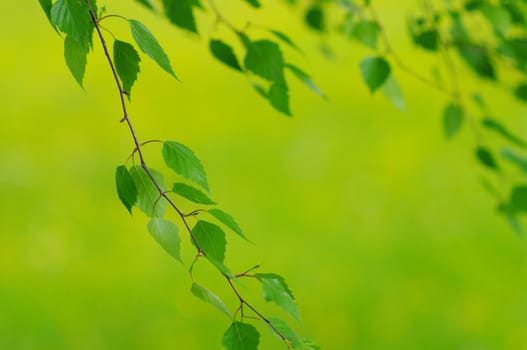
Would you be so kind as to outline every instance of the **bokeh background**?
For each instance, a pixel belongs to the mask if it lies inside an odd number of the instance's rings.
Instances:
[[[443,138],[440,116],[446,98],[395,70],[407,101],[408,111],[397,111],[382,94],[371,96],[360,79],[357,63],[368,51],[337,36],[328,41],[336,56],[329,62],[318,50],[322,38],[304,28],[299,12],[278,1],[265,1],[265,9],[254,12],[241,2],[217,1],[228,17],[241,26],[247,19],[288,32],[307,53],[304,57],[284,48],[286,58],[309,71],[330,99],[324,101],[290,78],[293,119],[278,114],[248,86],[247,79],[214,61],[206,49],[209,33],[233,41],[222,31],[214,32],[211,16],[199,15],[202,38],[181,32],[131,1],[107,2],[109,11],[143,19],[166,49],[182,82],[175,81],[145,58],[130,110],[141,139],[171,139],[185,143],[197,153],[206,167],[214,198],[233,215],[256,244],[250,246],[230,234],[226,261],[237,272],[261,262],[263,271],[276,272],[285,276],[299,303],[303,321],[296,330],[330,349],[527,349],[527,244],[495,212],[495,203],[478,182],[483,171],[473,158],[474,139],[467,128],[449,144]],[[229,323],[227,318],[191,296],[187,269],[192,250],[184,237],[185,267],[172,260],[151,238],[145,228],[147,220],[137,211],[131,218],[115,196],[114,167],[123,163],[133,146],[125,126],[118,123],[120,112],[114,86],[98,45],[89,60],[84,92],[76,84],[63,63],[62,40],[52,30],[36,1],[1,1],[0,92],[0,349],[220,349],[221,336]],[[404,28],[405,8],[411,8],[413,1],[375,1],[397,49],[408,64],[427,74],[436,61],[409,44]],[[521,133],[527,131],[525,107],[461,70],[466,92],[476,85],[486,91],[492,110]],[[218,292],[233,307],[236,301],[211,269],[201,263],[196,270],[198,281]],[[248,283],[241,288],[265,313],[290,319],[277,308],[260,300],[258,287]],[[152,144],[145,151],[153,166],[165,172],[170,183],[176,179],[162,164],[159,145]],[[262,349],[278,349],[282,344],[261,326]],[[128,32],[118,20],[106,24],[115,33]]]

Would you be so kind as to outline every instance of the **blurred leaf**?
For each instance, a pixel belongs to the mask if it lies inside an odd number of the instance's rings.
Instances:
[[[461,106],[457,104],[449,104],[444,110],[443,115],[443,119],[444,131],[447,139],[451,139],[460,129],[462,125],[464,118],[464,112]]]
[[[298,46],[294,43],[290,37],[283,33],[282,32],[270,29],[269,28],[269,32],[272,34],[278,39],[292,48],[301,53],[302,52]]]
[[[244,0],[253,7],[256,8],[260,8],[261,6],[260,2],[257,0]]]
[[[135,205],[149,217],[162,217],[166,208],[166,200],[160,198],[160,193],[142,167],[138,165],[131,167],[129,173],[135,183],[137,190],[137,200]],[[162,175],[153,169],[149,169],[149,170],[156,181],[161,186],[162,190],[167,190]]]
[[[127,169],[126,166],[118,166],[116,170],[116,174],[115,176],[117,192],[119,197],[121,201],[129,212],[132,213],[132,206],[136,203],[137,199],[138,192],[134,181]]]
[[[503,149],[501,153],[502,158],[503,158],[511,162],[515,165],[523,172],[527,175],[527,159],[522,157],[518,155],[513,151],[509,149]]]
[[[284,83],[284,72],[283,74],[284,62],[283,57],[279,47],[276,43],[268,40],[258,40],[260,41],[250,42],[247,51],[244,61],[246,69],[263,78],[270,81],[280,83]]]
[[[305,17],[305,21],[308,26],[313,29],[321,32],[325,30],[325,16],[323,11],[321,7],[320,6],[315,4],[310,7],[306,12]]]
[[[283,83],[274,82],[271,86],[268,93],[268,98],[271,104],[276,110],[289,116],[291,115],[289,104],[288,86]]]
[[[163,4],[165,11],[165,13],[170,22],[181,28],[192,32],[197,33],[197,29],[193,11],[193,7],[201,7],[199,0],[163,0]]]
[[[155,9],[153,5],[150,0],[135,0],[139,3],[151,10],[154,10]]]
[[[257,350],[259,342],[259,334],[255,327],[251,325],[245,323],[234,321],[225,333],[222,340],[222,345],[228,350]]]
[[[292,328],[284,321],[278,318],[270,317],[268,319],[273,326],[285,337],[293,349],[304,349],[302,342],[300,338]],[[272,332],[276,335],[274,330],[271,328]]]
[[[83,80],[87,62],[87,57],[89,49],[88,46],[80,44],[80,43],[73,39],[68,35],[64,41],[64,54],[66,63],[70,71],[77,82],[83,88]]]
[[[378,30],[379,30],[377,23],[373,21],[367,20],[361,20],[353,25],[351,35],[365,45],[373,49],[376,49],[377,45]]]
[[[186,184],[182,183],[175,183],[173,186],[172,191],[177,194],[195,203],[199,204],[212,205],[216,203],[211,200],[207,195],[200,191]]]
[[[382,86],[381,89],[382,93],[389,98],[392,102],[399,110],[404,111],[406,110],[406,105],[405,100],[403,94],[395,77],[391,76],[387,80]]]
[[[391,69],[389,64],[383,57],[378,56],[376,57],[368,57],[361,61],[360,66],[361,73],[364,80],[372,93],[374,92],[386,82],[390,75]]]
[[[306,338],[302,340],[303,348],[305,350],[321,350],[320,346],[319,346],[310,339]]]
[[[499,167],[493,155],[490,150],[482,146],[481,146],[477,148],[476,152],[476,156],[480,163],[485,166],[492,170],[499,171]]]
[[[209,209],[208,212],[218,220],[237,234],[246,240],[248,240],[246,236],[244,234],[242,230],[231,215],[219,209],[215,208],[216,209]]]
[[[119,40],[115,40],[113,48],[114,60],[115,67],[121,81],[123,90],[127,93],[128,98],[130,98],[132,87],[136,80],[140,69],[139,65],[140,61],[140,57],[134,47],[130,44]]]
[[[215,294],[208,289],[196,283],[193,283],[191,289],[191,293],[198,298],[205,302],[210,304],[225,314],[229,319],[233,319],[231,314],[230,311],[223,301]]]
[[[173,141],[167,141],[163,143],[162,153],[163,158],[168,167],[169,167],[180,175],[196,183],[204,188],[208,193],[209,191],[206,174],[201,163],[191,150],[184,145]]]
[[[210,50],[214,57],[218,59],[219,61],[232,68],[239,71],[243,71],[236,57],[232,48],[228,45],[218,40],[211,39],[209,46]]]
[[[412,37],[415,44],[427,50],[432,51],[437,51],[439,47],[440,39],[438,31],[434,29],[429,29],[416,34]]]
[[[165,220],[161,218],[154,218],[147,224],[148,230],[153,237],[163,248],[163,249],[173,257],[181,262],[182,262],[180,250],[180,246],[181,244],[177,226],[173,223],[169,221]]]
[[[174,77],[177,78],[172,68],[168,57],[163,49],[155,38],[149,30],[140,22],[136,20],[131,19],[129,21],[133,38],[141,50],[143,52],[151,58],[164,70]]]
[[[517,98],[526,103],[527,103],[527,84],[523,83],[524,84],[521,84],[516,88],[514,93]]]
[[[527,185],[520,185],[522,186],[518,186],[514,187],[511,194],[510,203],[513,208],[519,210],[523,212],[527,212]]]
[[[213,259],[218,262],[223,263],[225,255],[226,241],[225,234],[221,228],[214,224],[205,221],[200,220],[196,224],[192,230],[194,236],[205,253],[207,257]]]
[[[503,125],[493,118],[487,117],[482,122],[483,126],[490,130],[492,130],[499,134],[506,139],[518,146],[523,148],[527,148],[527,143],[507,130]]]
[[[491,24],[496,32],[502,35],[506,35],[509,29],[512,24],[512,20],[511,16],[507,10],[499,6],[489,4],[485,4],[480,8],[483,14]]]
[[[495,70],[490,56],[488,52],[485,48],[469,44],[458,47],[458,51],[460,55],[465,61],[479,76],[493,80],[496,80]]]
[[[263,289],[263,298],[267,301],[271,301],[289,313],[298,320],[300,319],[297,307],[292,293],[289,289],[283,277],[276,274],[266,273],[268,274],[255,274],[256,278],[262,283]]]
[[[291,64],[285,64],[285,68],[289,69],[293,74],[317,95],[324,98],[326,97],[322,91],[320,89],[313,81],[310,76],[303,71],[297,67]]]

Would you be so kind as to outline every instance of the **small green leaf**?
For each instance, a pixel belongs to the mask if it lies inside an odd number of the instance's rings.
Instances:
[[[321,350],[320,346],[319,346],[310,339],[306,338],[305,337],[302,341],[303,348],[301,349],[306,350]]]
[[[259,339],[260,335],[254,326],[244,323],[236,321],[232,323],[225,333],[222,340],[222,345],[228,350],[258,350]]]
[[[406,111],[406,105],[405,100],[403,94],[394,76],[390,76],[386,82],[382,85],[381,90],[384,95],[388,97],[397,108],[402,111]]]
[[[284,72],[283,74],[284,62],[283,57],[279,47],[276,43],[268,40],[258,40],[260,41],[250,42],[247,51],[244,62],[246,69],[263,78],[270,81],[280,83],[284,83]]]
[[[369,57],[360,62],[360,67],[361,73],[364,80],[372,93],[374,92],[386,82],[390,75],[391,69],[389,63],[382,57],[378,56],[376,57]]]
[[[367,20],[361,20],[353,25],[351,33],[353,37],[354,37],[359,41],[368,47],[373,48],[371,49],[376,49],[377,45],[378,30],[378,26],[376,22]]]
[[[286,44],[297,51],[301,53],[302,52],[298,46],[293,42],[291,38],[282,32],[270,29],[269,28],[269,32],[279,40]]]
[[[486,4],[482,6],[481,10],[483,14],[491,24],[496,32],[502,35],[506,35],[509,29],[512,24],[512,18],[509,12],[505,9],[499,6],[489,5],[491,4]]]
[[[246,236],[244,234],[242,230],[231,215],[219,209],[215,208],[216,209],[209,209],[208,212],[219,221],[229,228],[241,237],[245,239],[246,240],[248,240]]]
[[[211,200],[207,195],[200,191],[186,184],[182,183],[175,183],[173,186],[172,191],[177,194],[193,202],[199,204],[210,205],[217,204]]]
[[[187,30],[194,33],[198,33],[193,11],[195,7],[201,7],[200,1],[196,0],[163,0],[163,4],[167,18],[174,24],[179,27]]]
[[[208,258],[211,258],[218,262],[223,263],[225,256],[225,251],[226,243],[225,234],[221,228],[214,224],[205,221],[200,220],[196,224],[192,230],[194,236],[198,243],[205,253]]]
[[[150,0],[135,0],[147,8],[151,10],[154,10],[155,9],[153,5]]]
[[[479,76],[493,80],[497,79],[496,78],[495,70],[489,53],[486,48],[468,44],[459,47],[458,51],[460,55],[465,61]]]
[[[215,294],[208,289],[196,283],[192,283],[191,292],[194,296],[203,301],[210,304],[225,314],[229,319],[233,319],[231,314],[230,311],[223,301]]]
[[[140,58],[134,47],[130,44],[119,40],[115,40],[113,48],[114,60],[115,67],[123,86],[122,87],[127,94],[128,98],[130,98],[131,89],[137,78],[137,76],[140,70],[139,66]]]
[[[232,68],[239,71],[243,71],[233,51],[232,47],[218,40],[211,39],[209,46],[210,50],[214,57],[218,59],[219,61]]]
[[[126,208],[131,214],[131,210],[133,206],[136,202],[138,193],[135,183],[128,170],[125,166],[118,166],[116,170],[116,174],[115,176],[117,192],[120,199]]]
[[[83,86],[83,80],[87,62],[87,56],[89,51],[88,46],[83,45],[69,36],[66,36],[64,43],[64,54],[66,63],[70,71],[75,79],[82,88]]]
[[[514,93],[517,98],[526,103],[527,103],[527,83],[522,83],[524,84],[521,84],[516,88]]]
[[[280,83],[274,82],[271,86],[268,93],[268,98],[271,104],[276,110],[289,116],[291,115],[289,104],[288,86],[284,83]]]
[[[273,326],[275,328],[285,337],[293,349],[303,349],[303,345],[301,339],[291,327],[284,321],[278,318],[270,317],[268,319]],[[271,328],[272,332],[276,335],[275,331]]]
[[[191,150],[184,145],[173,141],[167,141],[163,143],[162,153],[163,158],[168,167],[169,167],[177,173],[189,180],[193,181],[204,188],[209,193],[209,189],[205,172],[201,163]]]
[[[285,64],[285,68],[289,70],[301,81],[308,87],[316,94],[321,97],[325,98],[326,97],[322,91],[320,89],[313,81],[310,76],[303,71],[297,67],[291,64]]]
[[[435,29],[430,29],[421,32],[417,34],[413,37],[415,44],[427,50],[432,51],[437,51],[439,47],[440,39],[439,32]]]
[[[84,46],[89,47],[91,41],[91,37],[94,27],[91,17],[84,0],[57,0],[52,6],[50,12],[50,16],[52,24],[72,39]],[[91,0],[92,7],[96,13],[97,10],[94,0]]]
[[[451,139],[460,129],[462,125],[464,118],[464,112],[461,106],[454,104],[448,104],[444,110],[443,115],[443,121],[444,131],[447,139]]]
[[[481,146],[477,148],[476,152],[476,156],[480,163],[485,166],[492,170],[499,171],[499,167],[493,155],[490,150],[484,147]]]
[[[263,289],[263,298],[267,301],[271,301],[292,315],[295,319],[299,320],[299,313],[292,293],[289,289],[283,277],[275,274],[255,274],[256,278],[262,283]]]
[[[148,230],[153,237],[163,248],[168,253],[173,257],[181,262],[182,262],[180,250],[180,246],[181,244],[177,226],[173,223],[169,221],[165,220],[161,218],[153,218],[148,224]]]
[[[518,186],[514,188],[513,189],[511,195],[510,201],[510,205],[515,209],[520,211],[527,212],[527,185],[521,185],[523,186]]]
[[[527,148],[527,143],[512,133],[500,123],[496,120],[488,117],[482,121],[483,126],[490,130],[492,130],[499,134],[506,139],[518,146],[523,148]]]
[[[325,31],[325,16],[323,11],[321,7],[317,5],[312,5],[306,12],[305,17],[305,21],[308,26],[313,29],[320,32]]]
[[[257,0],[244,0],[253,7],[256,8],[260,8],[261,6],[260,2]]]
[[[136,20],[129,20],[132,35],[135,41],[141,50],[143,52],[151,58],[164,70],[170,74],[174,77],[177,78],[172,68],[168,57],[165,52],[156,39],[148,29],[140,22]]]
[[[141,166],[137,165],[132,167],[129,172],[136,186],[138,194],[137,195],[137,200],[135,205],[149,217],[162,217],[165,211],[167,202],[161,197],[159,192],[145,171]],[[149,170],[154,178],[161,187],[164,192],[166,188],[162,175],[153,169],[149,169]]]

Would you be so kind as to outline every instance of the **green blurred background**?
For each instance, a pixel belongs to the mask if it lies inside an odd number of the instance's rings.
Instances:
[[[108,10],[141,19],[154,32],[167,51],[182,82],[176,82],[145,58],[130,110],[141,139],[172,139],[185,143],[197,153],[206,166],[214,198],[235,217],[256,245],[249,245],[230,235],[226,261],[237,272],[261,262],[262,270],[284,274],[299,303],[303,322],[296,328],[328,349],[527,349],[527,244],[494,211],[494,201],[478,184],[482,171],[473,158],[474,138],[466,129],[452,143],[445,143],[439,118],[446,98],[395,71],[405,95],[409,111],[400,113],[381,93],[372,97],[360,79],[357,64],[367,51],[337,36],[328,41],[337,57],[330,62],[318,52],[321,39],[302,26],[299,13],[278,1],[266,1],[263,10],[254,12],[241,2],[217,1],[229,17],[240,26],[248,19],[288,32],[305,50],[306,58],[284,48],[286,58],[309,71],[330,98],[324,101],[290,78],[293,119],[276,114],[248,85],[246,78],[215,62],[207,51],[206,37],[212,30],[211,17],[200,14],[201,38],[183,33],[129,1],[107,2]],[[0,349],[220,349],[221,338],[229,319],[192,297],[187,269],[171,259],[146,232],[146,220],[139,211],[130,217],[117,199],[114,186],[114,166],[123,163],[133,146],[125,126],[118,123],[121,114],[114,86],[98,45],[89,59],[85,92],[78,87],[63,63],[62,41],[52,30],[36,1],[2,1],[0,87]],[[414,1],[383,1],[375,2],[397,48],[408,64],[427,74],[436,61],[410,45],[403,27],[406,10]],[[487,92],[495,112],[520,132],[527,131],[525,107],[461,71],[466,91],[477,85]],[[199,281],[215,290],[234,307],[236,301],[207,264],[200,264],[196,272]],[[241,288],[265,313],[290,319],[277,308],[260,301],[258,288],[248,283]],[[161,163],[159,145],[149,145],[146,152],[153,166],[172,176]],[[279,349],[283,345],[261,326],[262,349]],[[115,33],[126,32],[125,24],[114,21],[106,24]],[[185,237],[184,255],[187,266],[193,252]]]

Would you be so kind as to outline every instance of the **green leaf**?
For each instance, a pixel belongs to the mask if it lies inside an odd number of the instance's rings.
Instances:
[[[303,349],[303,345],[301,339],[291,327],[284,321],[278,318],[270,317],[268,319],[273,326],[285,337],[293,349]],[[273,329],[271,329],[275,335],[277,335]]]
[[[527,159],[517,154],[513,151],[509,149],[503,149],[501,152],[501,156],[506,160],[512,163],[517,166],[520,170],[526,174],[527,174]]]
[[[244,62],[246,69],[259,76],[265,79],[273,82],[284,83],[284,72],[283,74],[284,62],[283,57],[279,47],[276,43],[268,40],[258,40],[260,41],[250,42],[247,51]]]
[[[196,224],[192,230],[194,236],[198,243],[205,253],[208,258],[211,258],[218,262],[223,263],[225,256],[225,251],[226,243],[225,234],[221,228],[214,224],[205,221],[200,220]]]
[[[66,36],[64,43],[64,54],[66,63],[70,71],[75,79],[82,88],[83,86],[83,80],[87,62],[87,57],[89,49],[88,46],[83,45],[69,36]]]
[[[132,167],[129,172],[136,186],[138,194],[137,195],[137,200],[135,205],[149,217],[162,217],[165,212],[167,201],[160,197],[160,193],[142,167],[138,165]],[[167,189],[163,179],[162,175],[153,169],[149,169],[149,170],[154,178],[161,187],[163,191]]]
[[[524,84],[521,84],[516,88],[514,93],[517,98],[526,103],[527,103],[527,85],[526,83],[522,83]]]
[[[256,8],[260,8],[261,6],[260,2],[257,0],[244,0],[253,7]]]
[[[209,193],[209,189],[205,172],[201,163],[191,150],[184,145],[173,141],[167,141],[163,143],[162,153],[163,158],[168,167],[169,167],[177,173],[189,180],[193,181],[202,187]]]
[[[165,220],[161,218],[153,218],[148,224],[148,230],[153,237],[163,248],[168,253],[173,257],[181,262],[182,262],[180,248],[181,243],[178,231],[178,227],[173,223],[169,221]]]
[[[323,11],[321,7],[317,5],[312,5],[306,12],[305,17],[305,21],[308,26],[313,29],[321,32],[325,30],[325,16]]]
[[[228,350],[257,350],[259,342],[259,334],[255,327],[249,324],[244,323],[240,322],[233,322],[227,330],[224,335],[222,341],[222,345]]]
[[[305,337],[302,341],[303,349],[306,350],[321,350],[320,346],[319,346],[310,339],[306,338]]]
[[[465,61],[479,76],[493,80],[496,80],[495,70],[489,53],[486,48],[480,47],[473,45],[468,44],[459,47],[458,50],[460,55]]]
[[[361,20],[353,25],[351,33],[353,37],[365,45],[373,49],[376,49],[377,45],[378,30],[378,26],[376,22],[368,20]]]
[[[404,111],[406,110],[406,105],[405,100],[403,94],[395,77],[391,76],[387,80],[382,86],[381,89],[382,93],[389,98],[392,102],[399,110]]]
[[[269,32],[279,40],[294,49],[300,53],[302,53],[301,49],[293,42],[291,38],[282,32],[270,29],[269,28]]]
[[[209,209],[208,212],[219,221],[229,228],[241,237],[248,241],[247,237],[244,234],[242,230],[231,215],[219,209],[215,208],[216,209]]]
[[[523,185],[521,186],[514,187],[511,194],[510,202],[510,205],[515,209],[519,210],[520,211],[527,212],[527,185]]]
[[[50,22],[50,23],[54,24],[51,21],[51,15],[52,1],[50,0],[39,0],[40,5],[43,11],[45,12],[46,16]]]
[[[499,6],[489,5],[491,4],[485,4],[481,9],[483,14],[491,24],[496,32],[502,35],[506,35],[509,29],[512,24],[512,18],[509,12],[505,9]]]
[[[150,0],[135,0],[144,6],[151,10],[154,10],[155,9],[153,5]]]
[[[131,89],[135,81],[140,70],[139,66],[140,58],[134,47],[130,44],[119,40],[115,40],[113,48],[114,60],[115,67],[118,75],[121,80],[123,90],[126,91],[128,98],[130,98]]]
[[[223,301],[215,294],[208,289],[196,283],[192,283],[191,292],[194,296],[203,301],[210,304],[225,314],[229,319],[233,319],[230,311]]]
[[[493,155],[490,150],[484,147],[481,146],[477,148],[476,152],[476,156],[480,163],[485,166],[492,170],[499,171],[499,167]]]
[[[131,211],[134,204],[136,203],[138,194],[137,188],[133,179],[125,166],[118,166],[116,169],[116,174],[115,176],[117,192],[119,197],[121,201],[129,212],[132,213]]]
[[[177,78],[172,68],[168,57],[163,49],[155,38],[149,30],[140,22],[136,20],[131,19],[129,21],[133,38],[141,50],[143,52],[151,58],[164,70],[170,74],[174,77]]]
[[[413,37],[415,44],[427,50],[432,51],[437,51],[439,47],[440,37],[438,31],[434,29],[429,29],[416,34]]]
[[[84,0],[59,0],[53,4],[50,11],[50,16],[52,24],[72,39],[76,41],[80,44],[89,47],[91,41],[91,37],[94,27],[89,11]],[[95,12],[96,10],[95,1],[91,0],[92,6]]]
[[[448,104],[444,110],[443,115],[443,123],[445,135],[447,139],[451,139],[460,129],[462,125],[464,118],[464,112],[461,106],[457,104]]]
[[[163,0],[164,7],[167,18],[174,24],[179,27],[190,31],[196,33],[198,33],[193,11],[194,7],[202,7],[198,0]]]
[[[177,194],[193,202],[199,204],[210,205],[217,204],[211,200],[207,195],[200,191],[186,184],[182,183],[175,183],[173,186],[172,191]]]
[[[271,104],[276,110],[289,116],[291,115],[289,104],[288,86],[284,83],[280,83],[274,82],[271,86],[268,93],[268,98]]]
[[[289,289],[283,277],[276,274],[255,274],[256,278],[262,283],[263,289],[263,298],[267,301],[271,301],[289,313],[299,321],[299,313],[292,293]]]
[[[360,66],[361,73],[364,80],[372,93],[374,92],[386,82],[390,75],[391,69],[389,63],[382,57],[378,56],[376,57],[369,57],[361,61]]]
[[[483,126],[490,130],[494,131],[499,134],[506,139],[520,147],[527,148],[527,143],[507,130],[503,125],[496,120],[488,117],[482,121]]]
[[[211,39],[209,46],[210,50],[214,57],[226,65],[238,71],[243,71],[233,51],[232,47],[218,40]]]
[[[297,67],[291,64],[285,64],[285,68],[286,68],[290,71],[301,81],[308,87],[316,94],[321,97],[325,98],[326,97],[322,91],[320,89],[313,81],[310,76],[303,71]]]

